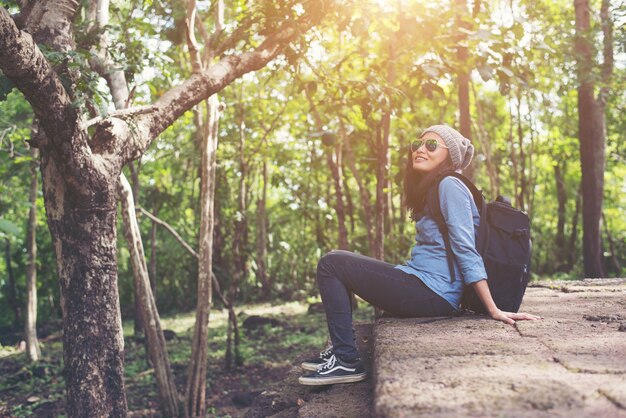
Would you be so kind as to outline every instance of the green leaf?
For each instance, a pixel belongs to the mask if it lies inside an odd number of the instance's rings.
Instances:
[[[0,218],[0,231],[4,232],[10,235],[18,236],[21,235],[21,230],[16,225],[11,222],[8,221]]]

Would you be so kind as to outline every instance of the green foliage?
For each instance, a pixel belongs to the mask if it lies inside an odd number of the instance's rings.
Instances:
[[[350,250],[370,254],[365,209],[361,201],[357,179],[347,161],[346,140],[351,144],[356,171],[374,206],[378,148],[384,114],[391,111],[389,187],[392,209],[385,224],[385,259],[395,264],[404,261],[413,242],[413,226],[402,210],[402,181],[408,141],[433,122],[458,126],[458,71],[469,71],[473,143],[476,147],[475,180],[492,199],[497,192],[511,197],[532,216],[534,245],[533,270],[539,277],[580,275],[582,220],[574,218],[580,181],[575,60],[572,40],[574,16],[572,2],[530,2],[522,0],[507,3],[475,2],[475,10],[463,10],[446,3],[419,1],[412,2],[352,1],[334,5],[320,25],[298,38],[267,68],[239,79],[218,94],[224,108],[220,118],[215,208],[216,212],[214,270],[224,290],[230,289],[234,277],[243,274],[235,290],[237,303],[260,299],[259,222],[267,223],[267,271],[274,298],[303,299],[316,295],[315,270],[319,257],[339,244],[336,194],[326,155],[343,146],[344,203]],[[84,114],[106,114],[112,105],[104,83],[90,68],[91,47],[101,34],[107,35],[109,57],[124,71],[136,105],[150,103],[190,75],[191,68],[186,47],[184,2],[130,1],[111,4],[111,24],[97,32],[81,17],[75,23],[77,49],[63,54],[41,47],[45,55],[62,76]],[[193,111],[187,113],[161,135],[137,164],[139,172],[138,204],[168,223],[194,248],[198,247],[200,175],[200,156]],[[19,304],[25,287],[25,228],[28,209],[29,156],[25,141],[30,137],[32,117],[28,103],[0,77],[0,135],[1,164],[0,242],[9,238]],[[623,274],[626,267],[626,196],[624,189],[626,149],[619,133],[626,131],[626,75],[623,61],[617,61],[607,100],[607,137],[604,204],[607,261],[611,276]],[[152,254],[150,220],[139,217],[147,260],[156,258],[157,305],[162,313],[190,311],[195,305],[198,264],[167,231],[158,226]],[[225,9],[225,27],[215,44],[234,38],[225,54],[250,50],[262,43],[265,34],[286,20],[292,21],[319,2],[274,1],[250,2],[231,1]],[[56,318],[59,309],[54,254],[44,219],[42,196],[37,198],[38,222],[40,317]],[[119,286],[124,318],[133,316],[133,279],[121,228],[119,232]],[[568,252],[576,255],[572,265],[564,265],[557,243],[558,210],[556,168],[562,171],[565,193],[564,233]],[[246,220],[245,272],[239,272],[234,255],[235,223]],[[13,323],[7,302],[6,263],[0,261],[0,326]],[[199,3],[198,15],[210,34],[216,26],[210,3]],[[268,164],[266,220],[258,216],[263,185],[262,166]],[[616,52],[623,52],[624,27],[615,25]],[[240,211],[238,195],[243,185],[245,208]],[[468,59],[458,58],[460,46],[467,47]],[[594,41],[599,48],[601,39],[596,25]],[[618,7],[613,8],[616,19],[624,19]],[[314,108],[319,112],[322,127],[315,121]],[[238,147],[243,135],[243,153]]]

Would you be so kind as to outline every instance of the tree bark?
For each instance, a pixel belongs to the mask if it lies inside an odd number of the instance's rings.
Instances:
[[[231,301],[236,299],[241,281],[247,276],[247,269],[246,265],[248,238],[247,199],[248,165],[245,156],[246,151],[245,120],[245,108],[243,102],[243,90],[241,93],[239,109],[240,114],[239,129],[239,149],[238,153],[239,161],[239,186],[237,192],[237,212],[235,216],[234,223],[235,227],[233,241],[233,249],[234,267],[229,294],[229,297]]]
[[[349,232],[353,237],[355,233],[355,210],[351,192],[350,192],[349,188],[345,185],[346,209],[346,216],[349,220],[350,228]],[[341,169],[342,179],[342,184],[347,185],[348,181],[348,176],[344,165],[344,161],[342,157],[342,165]]]
[[[581,204],[582,196],[582,192],[579,186],[576,197],[574,214],[572,216],[572,225],[569,239],[567,257],[567,265],[564,270],[567,272],[573,268],[576,256],[576,243],[578,236],[578,223],[579,221],[582,203]]]
[[[393,106],[391,97],[388,97],[387,108],[385,109],[376,133],[377,142],[376,153],[377,151],[376,188],[375,217],[375,234],[374,257],[383,261],[384,255],[385,221],[390,218],[388,217],[390,193],[389,195],[390,157],[389,140],[391,124],[391,117]],[[389,58],[387,64],[387,75],[386,79],[387,83],[391,85],[395,79],[395,74],[396,44],[395,40],[399,32],[395,32],[389,46]]]
[[[112,71],[109,65],[104,64],[103,72],[99,75],[107,74],[107,81],[113,97],[113,102],[117,105],[124,106],[116,109],[123,109],[128,98],[128,87],[126,83],[126,77],[122,71]],[[139,282],[135,276],[133,291],[135,310],[133,317],[134,327],[134,335],[136,342],[144,339],[142,310],[140,288],[135,285]],[[133,197],[133,202],[139,202],[139,174],[133,160],[127,165],[130,170],[131,186]],[[135,241],[127,241],[128,246],[134,245]],[[98,3],[108,3],[108,0],[99,0]],[[140,270],[133,269],[133,274]],[[106,24],[98,26],[102,29]],[[129,235],[124,230],[124,236]],[[129,224],[124,223],[124,228]],[[113,84],[113,80],[119,81]],[[133,212],[130,216],[136,216]],[[148,347],[146,347],[146,354],[148,351]]]
[[[347,230],[345,222],[345,211],[343,193],[343,177],[341,173],[341,164],[342,152],[341,144],[331,144],[323,145],[327,163],[332,177],[335,190],[335,212],[337,216],[337,228],[338,232],[337,241],[339,250],[348,250],[348,241]],[[310,92],[307,89],[306,95],[311,107],[311,112],[316,125],[316,128],[320,134],[324,131],[324,123]],[[335,134],[335,142],[338,137]]]
[[[36,232],[37,220],[36,209],[38,186],[39,152],[36,148],[30,147],[31,162],[30,166],[31,174],[31,182],[29,196],[29,200],[30,204],[27,237],[28,264],[27,267],[27,300],[25,314],[25,326],[24,330],[26,343],[26,351],[27,359],[31,362],[37,362],[41,356],[41,353],[38,341],[36,328],[37,314],[37,270],[36,265],[37,255]]]
[[[5,259],[7,270],[7,283],[8,289],[7,293],[9,304],[14,315],[13,322],[13,326],[16,330],[18,328],[21,321],[21,311],[17,297],[17,292],[15,282],[15,278],[12,267],[11,246],[10,240],[7,237],[5,240]]]
[[[372,220],[373,218],[372,214],[371,195],[361,175],[356,166],[356,161],[352,147],[351,140],[352,139],[350,135],[346,135],[343,145],[344,145],[344,153],[348,166],[358,185],[360,201],[364,212],[364,217],[368,240],[369,248],[369,254],[374,255],[374,240]]]
[[[246,143],[245,138],[245,110],[243,102],[243,91],[242,89],[240,100],[239,150],[238,154],[239,158],[239,167],[240,171],[238,192],[237,197],[237,213],[234,221],[235,227],[233,242],[233,252],[234,266],[231,279],[228,296],[231,303],[236,300],[241,282],[248,275],[247,264],[248,226],[247,212],[248,212],[247,184],[248,166],[245,156]],[[228,370],[233,366],[233,360],[240,363],[240,359],[237,355],[233,355],[233,349],[236,354],[239,349],[238,345],[239,337],[235,335],[233,345],[233,332],[237,331],[236,315],[229,315],[229,321],[227,329],[227,343],[225,355],[225,366]]]
[[[263,184],[261,190],[261,195],[257,202],[257,258],[256,262],[257,266],[257,278],[261,284],[264,298],[269,298],[271,291],[271,286],[267,272],[267,238],[268,222],[266,210],[268,177],[268,163],[265,157],[263,157],[262,168],[262,180]]]
[[[463,32],[459,32],[457,36],[458,44],[456,52],[459,68],[457,74],[459,112],[459,132],[465,137],[472,140],[471,124],[469,87],[470,79],[469,71],[466,67],[469,57],[468,48],[464,45],[467,40],[467,34]],[[468,29],[469,25],[465,22],[464,17],[469,16],[466,0],[455,0],[455,4],[457,9],[457,15],[456,19],[458,28],[463,28]],[[464,171],[464,175],[472,181],[474,178],[474,163],[472,162]]]
[[[583,248],[583,256],[585,276],[590,278],[605,277],[606,273],[603,258],[601,224],[601,217],[603,202],[604,172],[605,158],[605,136],[604,107],[602,101],[598,102],[594,95],[594,85],[592,77],[592,70],[594,65],[593,46],[589,33],[591,28],[590,21],[590,9],[589,0],[574,0],[576,28],[575,48],[578,64],[578,119],[580,154],[582,182]]]
[[[526,169],[526,161],[524,148],[525,148],[523,140],[524,136],[523,130],[521,110],[521,102],[522,98],[521,91],[518,87],[517,104],[517,135],[519,151],[518,172],[518,177],[520,181],[520,188],[516,195],[517,201],[517,207],[521,210],[526,210],[526,199],[525,201],[527,184]]]
[[[508,144],[510,151],[509,157],[512,164],[511,171],[513,174],[513,194],[512,199],[515,199],[517,206],[518,204],[517,199],[519,184],[519,174],[518,163],[515,146],[513,134],[514,124],[514,120],[512,104],[512,100],[510,96],[507,96],[507,100],[509,108],[509,121]]]
[[[376,156],[377,160],[376,171],[376,194],[374,210],[374,220],[375,236],[373,257],[380,260],[384,259],[384,214],[386,201],[384,192],[385,184],[386,165],[387,163],[386,159],[387,153],[385,149],[384,137],[381,124],[377,127],[376,136]]]
[[[492,197],[497,197],[499,194],[499,176],[497,166],[493,160],[493,152],[491,143],[488,134],[485,130],[485,126],[484,117],[481,104],[479,100],[473,83],[471,83],[472,90],[476,107],[476,112],[478,120],[478,126],[474,125],[476,136],[481,146],[481,150],[485,156],[486,165],[490,183],[490,191]]]
[[[150,241],[150,257],[148,269],[153,297],[156,301],[157,297],[157,285],[156,287],[157,279],[157,236],[156,234],[157,230],[157,226],[156,222],[151,222]],[[154,208],[154,212],[155,216],[158,216],[159,210],[158,205],[155,204]]]
[[[567,191],[565,185],[566,160],[558,160],[554,166],[554,172],[557,195],[558,206],[557,215],[557,227],[555,239],[555,249],[554,254],[558,264],[556,267],[557,271],[564,271],[567,267],[567,252],[565,236],[566,211],[567,197]]]
[[[199,236],[199,254],[198,285],[196,315],[192,345],[192,352],[185,395],[186,406],[185,411],[187,417],[204,417],[206,413],[205,396],[206,386],[208,326],[209,316],[212,300],[211,282],[214,216],[214,193],[217,145],[218,141],[219,101],[216,94],[207,100],[208,118],[206,125],[207,129],[203,138],[201,149],[201,216]]]
[[[604,226],[604,231],[608,241],[609,245],[609,249],[611,253],[611,259],[615,272],[618,277],[621,272],[621,267],[616,251],[615,243],[610,231],[604,212],[602,215],[602,222]]]
[[[335,205],[337,217],[338,229],[338,248],[341,250],[346,250],[349,248],[348,243],[348,235],[346,225],[346,214],[344,202],[344,191],[341,158],[342,158],[341,144],[337,143],[334,147],[327,147],[326,152],[326,156],[333,180],[335,191]]]
[[[151,289],[139,227],[136,218],[132,189],[125,176],[120,174],[119,190],[125,238],[128,244],[134,276],[134,284],[141,308],[139,312],[142,317],[143,330],[146,337],[149,356],[153,366],[158,389],[158,393],[162,409],[165,416],[175,417],[179,415],[179,401],[166,348],[166,343],[164,338],[156,305]]]

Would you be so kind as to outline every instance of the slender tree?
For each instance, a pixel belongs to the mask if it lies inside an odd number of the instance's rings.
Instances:
[[[469,53],[466,45],[467,41],[467,31],[470,27],[467,21],[471,15],[469,13],[467,7],[467,0],[455,0],[456,12],[456,21],[459,32],[457,36],[457,40],[456,56],[459,68],[457,72],[458,99],[459,111],[459,132],[467,138],[472,139],[471,125],[470,104],[470,96],[469,92],[470,82],[470,72],[468,66]],[[474,167],[472,164],[463,171],[468,178],[473,179],[474,173]]]
[[[591,11],[589,0],[574,0],[576,28],[575,48],[578,67],[578,121],[582,183],[583,251],[585,277],[605,277],[606,273],[603,257],[601,219],[603,202],[606,128],[605,123],[605,107],[609,92],[609,83],[613,68],[612,23],[609,11],[609,0],[602,0],[601,15],[604,45],[603,54],[604,60],[602,68],[602,85],[596,98],[593,70],[595,65],[590,19]]]
[[[41,352],[38,341],[36,328],[37,314],[37,251],[36,234],[37,218],[36,209],[38,186],[39,153],[37,149],[30,147],[31,162],[30,167],[31,181],[29,195],[30,206],[27,233],[27,247],[28,255],[27,278],[27,296],[25,314],[25,327],[24,331],[26,343],[26,352],[28,360],[32,362],[38,361],[41,356]],[[37,131],[36,125],[34,129],[34,135]]]
[[[268,228],[267,203],[267,188],[269,180],[268,166],[268,162],[265,156],[263,156],[261,172],[261,179],[262,183],[261,190],[257,203],[257,256],[256,260],[257,268],[256,274],[258,280],[261,284],[264,298],[269,297],[271,292],[271,285],[267,269],[267,234]]]
[[[14,273],[12,264],[12,259],[11,242],[8,236],[5,240],[5,260],[7,272],[7,290],[8,302],[13,312],[13,327],[17,329],[19,324],[21,321],[21,311],[18,299]]]

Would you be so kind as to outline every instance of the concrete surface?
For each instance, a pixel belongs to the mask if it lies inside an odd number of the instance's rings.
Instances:
[[[480,316],[464,316],[443,320],[380,318],[374,326],[374,408],[376,417],[626,417],[626,279],[603,279],[572,282],[535,282],[527,290],[521,310],[543,316],[542,321],[521,321],[511,326]]]

